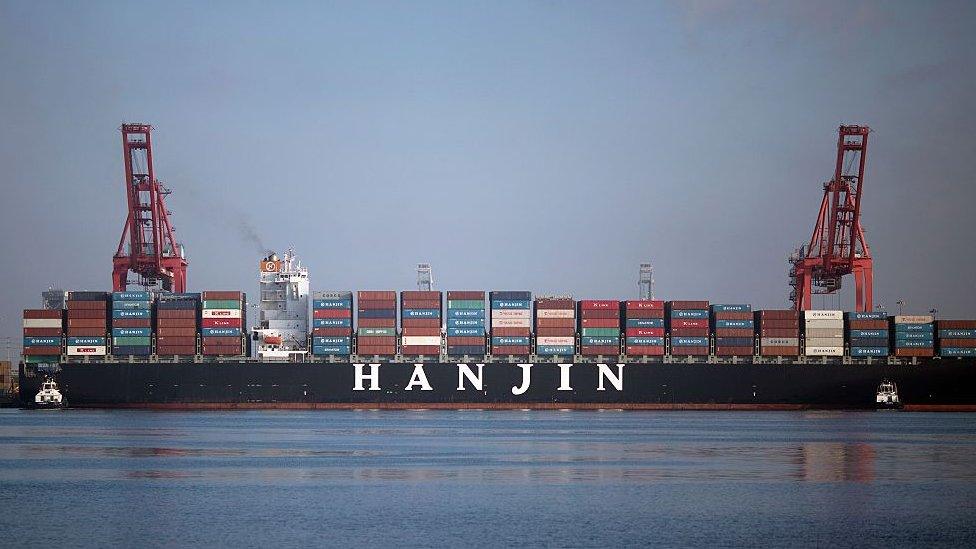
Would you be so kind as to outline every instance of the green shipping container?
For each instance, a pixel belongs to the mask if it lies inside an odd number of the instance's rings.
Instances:
[[[241,302],[237,300],[204,300],[202,303],[202,309],[241,309]]]
[[[23,357],[25,363],[60,363],[60,356],[48,356],[31,355]]]
[[[581,332],[581,336],[616,337],[620,336],[620,329],[616,328],[582,328]]]
[[[145,337],[131,336],[129,337],[113,337],[113,344],[116,346],[151,346],[151,337]]]
[[[484,300],[448,300],[448,309],[474,309],[483,310],[486,308]]]
[[[358,328],[358,335],[363,336],[396,336],[396,328],[386,328],[374,327],[372,328]]]

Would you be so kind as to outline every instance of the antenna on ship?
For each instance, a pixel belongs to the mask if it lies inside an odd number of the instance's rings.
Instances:
[[[432,270],[430,263],[419,263],[417,266],[417,280],[418,290],[423,291],[431,291],[433,283]]]
[[[639,277],[638,282],[639,294],[639,298],[645,300],[654,300],[654,289],[653,268],[651,263],[641,263],[639,269]]]

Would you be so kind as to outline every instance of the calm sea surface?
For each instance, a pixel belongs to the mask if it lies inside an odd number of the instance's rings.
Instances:
[[[258,411],[254,412],[34,411],[0,410],[0,546],[307,546],[710,546],[976,547],[976,415],[897,413],[425,411]]]

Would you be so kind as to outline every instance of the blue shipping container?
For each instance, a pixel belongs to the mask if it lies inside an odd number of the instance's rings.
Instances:
[[[895,332],[895,340],[930,340],[934,339],[933,334],[929,332],[920,331],[918,332]]]
[[[946,357],[953,357],[976,356],[976,348],[971,348],[967,347],[963,348],[957,347],[945,347],[940,350],[940,355]]]
[[[536,354],[540,355],[559,356],[567,356],[572,355],[576,352],[574,346],[545,345],[541,345],[536,347]]]
[[[530,301],[524,300],[491,300],[491,309],[530,309]]]
[[[664,328],[664,318],[630,318],[626,320],[626,328]]]
[[[932,348],[934,345],[931,339],[925,340],[896,340],[895,346],[901,348]]]
[[[112,307],[114,310],[125,309],[138,309],[147,310],[151,309],[151,302],[147,301],[112,301]]]
[[[752,312],[752,307],[748,304],[716,304],[711,306],[711,310],[714,312]]]
[[[62,341],[60,337],[23,337],[23,344],[25,347],[36,346],[60,346]]]
[[[85,346],[102,346],[106,345],[106,337],[67,337],[67,345],[72,346],[80,345]]]
[[[475,318],[485,318],[485,309],[448,309],[447,316],[450,319]]]
[[[850,356],[854,357],[875,356],[882,356],[880,357],[888,356],[889,352],[888,347],[851,347],[850,352]]]
[[[151,337],[151,328],[112,328],[112,337]]]
[[[847,313],[849,320],[887,320],[887,313],[883,311],[872,311],[870,312],[851,312]]]
[[[150,301],[152,298],[151,293],[147,291],[128,291],[124,292],[112,292],[112,301]]]
[[[230,336],[237,337],[241,335],[241,328],[201,328],[201,336]]]
[[[352,309],[352,300],[332,299],[321,299],[319,300],[313,300],[313,309]]]
[[[491,291],[489,295],[490,300],[511,300],[532,301],[531,292],[525,291]]]
[[[396,313],[394,309],[374,309],[372,310],[362,310],[358,312],[358,318],[396,318]]]
[[[348,345],[336,345],[332,346],[318,345],[313,345],[313,355],[349,355],[351,352],[351,347]]]
[[[483,328],[450,328],[450,326],[447,330],[447,335],[454,337],[466,337],[475,336],[477,337],[484,336],[485,333]]]
[[[313,327],[317,328],[332,327],[352,327],[352,320],[348,318],[327,318],[325,319],[313,319]]]
[[[437,309],[402,309],[402,318],[440,318],[440,311]]]
[[[525,346],[529,345],[530,337],[492,337],[492,346]]]
[[[635,346],[663,346],[665,337],[629,337],[625,339],[628,346],[634,345]]]
[[[888,337],[888,330],[850,330],[849,334],[851,338],[884,338]]]
[[[727,329],[754,329],[754,322],[751,320],[715,320],[715,328],[718,329],[722,328]]]
[[[920,324],[910,323],[905,323],[901,324],[895,324],[895,332],[910,332],[917,331],[930,332],[934,332],[934,325],[929,323]]]
[[[745,337],[746,338],[736,337],[717,337],[715,341],[717,346],[724,347],[752,347],[754,342],[753,338]]]
[[[671,337],[671,346],[708,346],[708,337]]]
[[[313,345],[318,346],[349,346],[351,343],[351,337],[347,336],[343,337],[323,337],[317,336],[313,338]]]
[[[976,338],[976,330],[970,329],[943,329],[939,331],[939,338]]]
[[[138,318],[151,318],[151,311],[147,310],[112,310],[112,319]]]
[[[485,327],[485,319],[472,318],[474,319],[447,319],[447,327],[451,328],[472,327]]]
[[[123,356],[127,355],[142,356],[147,356],[151,354],[151,348],[148,346],[115,346],[112,350],[112,355]]]
[[[688,310],[673,309],[671,312],[671,318],[690,319],[705,319],[709,318],[709,314],[707,310],[687,309]]]
[[[485,355],[485,347],[481,346],[448,346],[447,349],[448,354],[457,356],[464,355],[481,356]]]
[[[586,346],[610,346],[619,345],[620,337],[604,336],[581,336],[580,341],[581,345]]]

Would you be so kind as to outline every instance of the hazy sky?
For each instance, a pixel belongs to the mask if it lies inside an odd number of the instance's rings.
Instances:
[[[825,181],[833,170],[837,125],[856,122],[872,126],[862,217],[875,260],[875,296],[891,310],[902,297],[915,312],[937,307],[941,316],[976,316],[974,225],[976,154],[976,2],[446,2],[252,3],[36,2],[0,0],[0,182],[0,248],[5,265],[0,310],[0,333],[19,345],[20,309],[39,305],[39,293],[50,285],[76,289],[110,289],[111,262],[125,218],[119,125],[123,120],[153,123],[156,175],[174,190],[169,202],[178,237],[187,246],[190,289],[239,289],[255,294],[259,250],[243,236],[242,224],[254,226],[266,246],[281,250],[292,244],[311,270],[314,289],[413,289],[417,261],[430,261],[438,289],[504,289],[570,293],[581,299],[635,297],[638,262],[653,261],[659,298],[744,302],[767,308],[786,306],[788,252],[810,236]]]

